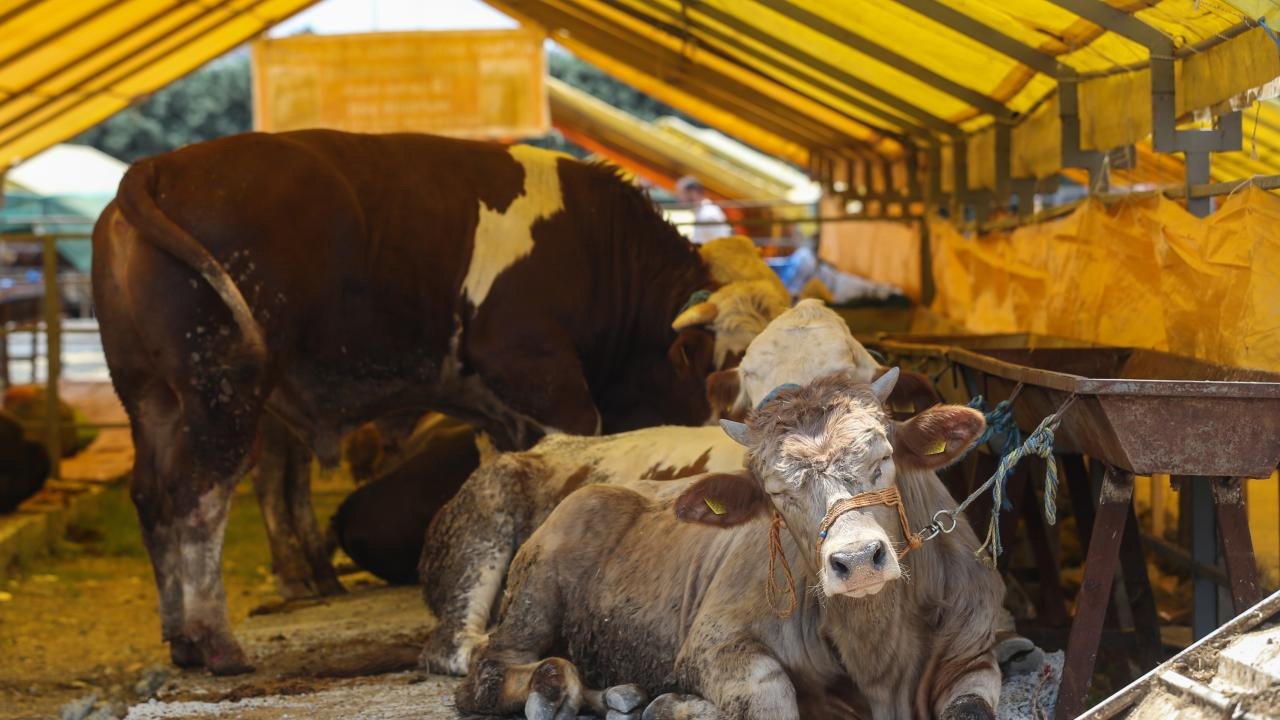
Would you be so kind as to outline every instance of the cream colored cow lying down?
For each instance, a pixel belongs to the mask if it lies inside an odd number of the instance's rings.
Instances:
[[[840,372],[801,387],[781,390],[743,425],[725,420],[726,430],[746,447],[749,472],[704,474],[681,482],[604,484],[582,489],[566,499],[522,546],[512,565],[499,624],[475,655],[456,702],[461,712],[506,715],[523,710],[529,720],[570,720],[582,709],[612,718],[656,720],[822,720],[826,718],[993,718],[1001,683],[994,650],[996,620],[1003,588],[999,575],[976,558],[977,538],[963,518],[955,531],[921,544],[907,542],[908,533],[927,524],[933,512],[955,504],[933,471],[964,453],[985,428],[981,414],[962,406],[936,406],[901,424],[890,421],[882,406],[897,375],[895,370],[870,387]],[[764,589],[775,573],[769,537],[780,521],[779,546],[802,591],[797,609],[781,617]],[[899,497],[905,518],[891,503]]]
[[[743,467],[743,451],[717,427],[658,427],[601,437],[548,436],[527,452],[505,454],[485,461],[430,523],[419,568],[425,598],[440,622],[426,643],[421,664],[432,671],[460,675],[466,671],[471,648],[484,637],[510,561],[519,546],[569,492],[589,484],[639,479],[668,480],[708,471],[733,471]],[[711,404],[738,418],[775,389],[790,383],[805,383],[835,370],[846,369],[865,382],[882,370],[851,334],[845,322],[818,300],[805,300],[777,316],[750,344],[738,368],[713,375],[708,393],[721,395]]]

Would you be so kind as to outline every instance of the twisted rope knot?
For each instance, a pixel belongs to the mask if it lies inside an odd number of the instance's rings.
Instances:
[[[1053,455],[1054,435],[1064,414],[1077,398],[1073,395],[1056,411],[1042,420],[1034,431],[1018,446],[1003,456],[993,476],[958,508],[957,513],[972,502],[978,495],[989,487],[992,489],[993,508],[986,538],[977,552],[981,553],[990,546],[990,563],[993,567],[1003,550],[999,532],[999,512],[1006,506],[1005,491],[1008,478],[1018,463],[1028,455],[1036,455],[1044,459],[1046,464],[1044,495],[1044,516],[1050,525],[1056,524],[1056,495],[1058,487],[1058,471]]]

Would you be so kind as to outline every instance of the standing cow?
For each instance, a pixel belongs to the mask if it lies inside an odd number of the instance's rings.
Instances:
[[[108,366],[132,427],[137,459],[130,487],[156,575],[163,629],[174,662],[227,674],[250,669],[229,628],[221,576],[221,545],[233,483],[248,467],[264,413],[275,419],[276,447],[284,426],[324,463],[336,463],[343,434],[378,416],[436,409],[475,423],[502,449],[526,448],[547,432],[594,434],[662,423],[701,424],[708,412],[702,385],[717,360],[744,350],[743,335],[761,329],[782,303],[757,292],[761,281],[720,287],[697,250],[664,221],[647,197],[606,166],[580,163],[551,152],[418,135],[357,135],[323,130],[275,134],[252,133],[197,144],[134,164],[94,229],[93,292]],[[294,454],[276,458],[272,473],[299,479],[302,460]],[[710,299],[678,314],[701,291],[714,291]]]
[[[806,720],[841,717],[993,718],[1001,684],[994,649],[996,619],[1002,588],[1000,577],[975,557],[976,537],[962,517],[952,532],[922,543],[913,533],[955,503],[932,471],[966,452],[985,427],[981,414],[961,406],[937,406],[895,425],[882,408],[897,374],[891,371],[869,387],[840,372],[803,387],[783,389],[743,424],[724,420],[726,431],[747,448],[749,474],[708,474],[684,482],[591,486],[569,496],[521,548],[511,568],[500,623],[475,655],[456,702],[461,712],[507,714],[523,710],[531,720],[573,719],[580,709],[638,719],[645,693],[664,693],[643,711],[645,720]],[[782,587],[772,599],[766,587],[775,582]],[[795,572],[790,604],[785,590]]]

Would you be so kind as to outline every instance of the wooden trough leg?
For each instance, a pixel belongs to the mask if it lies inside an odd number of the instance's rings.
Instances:
[[[1122,575],[1127,597],[1132,613],[1138,660],[1144,672],[1158,665],[1163,659],[1163,644],[1160,636],[1157,609],[1141,544],[1140,529],[1132,504],[1130,504],[1122,538],[1120,552]]]
[[[1258,583],[1256,561],[1251,540],[1241,478],[1219,477],[1212,480],[1212,492],[1223,555],[1230,584],[1235,614],[1239,614],[1262,599]]]
[[[1076,717],[1083,709],[1097,654],[1102,628],[1110,598],[1112,584],[1119,561],[1120,542],[1128,516],[1133,490],[1133,474],[1108,466],[1103,482],[1085,564],[1083,582],[1077,601],[1076,614],[1070,631],[1062,681],[1055,717],[1061,720]]]
[[[1040,599],[1039,608],[1045,624],[1054,627],[1061,627],[1067,625],[1069,619],[1067,614],[1065,596],[1061,583],[1059,564],[1051,545],[1048,526],[1042,515],[1040,498],[1029,484],[1021,500],[1021,513],[1025,521],[1028,537],[1035,559],[1040,587]],[[1038,475],[1040,463],[1036,462],[1034,466]],[[1024,483],[1027,482],[1025,470],[1023,472]]]

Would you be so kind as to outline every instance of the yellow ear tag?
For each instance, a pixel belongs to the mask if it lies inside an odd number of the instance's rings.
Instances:
[[[943,453],[946,449],[946,440],[938,440],[938,441],[929,445],[924,448],[924,455],[934,455]]]
[[[900,401],[898,402],[894,402],[891,407],[891,411],[897,413],[913,413],[915,410],[914,404],[908,402]]]
[[[724,504],[716,500],[709,498],[705,498],[704,501],[708,508],[717,516],[724,515],[726,512],[726,508]]]

